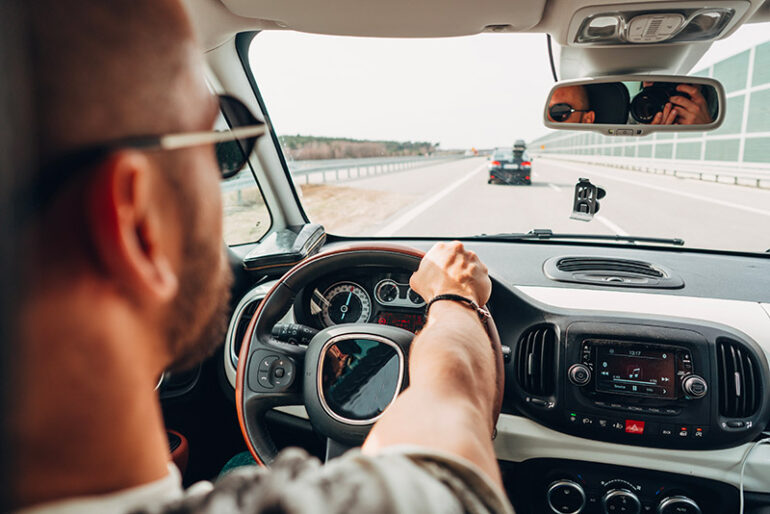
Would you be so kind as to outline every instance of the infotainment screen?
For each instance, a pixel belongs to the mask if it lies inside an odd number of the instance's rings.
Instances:
[[[635,395],[668,399],[676,399],[676,352],[665,349],[648,349],[638,345],[625,345],[597,345],[594,363],[596,367],[596,390],[602,392],[631,394]]]

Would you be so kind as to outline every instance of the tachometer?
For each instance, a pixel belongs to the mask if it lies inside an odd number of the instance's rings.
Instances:
[[[369,321],[372,309],[371,300],[367,292],[359,285],[352,282],[340,282],[327,289],[323,295],[325,299],[321,311],[321,317],[325,326],[350,323],[365,323]]]

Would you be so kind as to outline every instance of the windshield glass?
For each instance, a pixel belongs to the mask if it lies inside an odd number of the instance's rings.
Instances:
[[[328,232],[337,235],[463,237],[481,234],[525,233],[535,229],[551,229],[554,233],[620,235],[683,239],[688,247],[761,252],[770,249],[770,91],[770,38],[765,24],[744,27],[729,39],[715,43],[693,70],[694,75],[716,77],[727,91],[726,119],[721,128],[712,132],[661,133],[644,137],[608,137],[589,131],[550,131],[542,124],[545,99],[553,83],[543,34],[492,34],[446,39],[388,39],[323,36],[280,31],[262,33],[255,37],[249,52],[250,64],[305,210],[312,221],[323,224]],[[571,219],[575,186],[582,177],[607,191],[591,221]]]

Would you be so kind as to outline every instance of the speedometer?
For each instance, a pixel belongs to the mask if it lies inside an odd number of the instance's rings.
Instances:
[[[321,316],[325,326],[350,323],[365,323],[369,321],[372,309],[371,300],[367,292],[359,285],[352,282],[341,282],[333,285],[324,292],[323,296],[325,300],[321,310]]]

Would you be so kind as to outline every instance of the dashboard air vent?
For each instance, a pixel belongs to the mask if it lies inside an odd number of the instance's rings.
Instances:
[[[515,366],[517,378],[520,385],[527,393],[540,396],[551,396],[554,392],[555,360],[556,355],[557,335],[554,326],[544,325],[528,329],[521,337],[518,343]]]
[[[756,413],[760,405],[762,392],[760,368],[754,356],[746,347],[731,339],[722,338],[717,340],[717,359],[719,382],[719,411],[722,416],[733,418],[745,418],[750,417]]]
[[[254,298],[240,304],[236,309],[233,315],[234,319],[231,322],[231,327],[227,334],[230,338],[231,360],[234,366],[237,367],[238,359],[244,336],[245,336],[249,323],[258,308],[262,298]]]
[[[593,256],[561,256],[548,259],[544,264],[544,271],[547,277],[553,280],[567,282],[620,287],[665,288],[681,288],[684,284],[683,280],[668,269],[659,265],[643,261]]]

